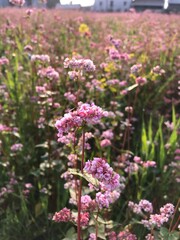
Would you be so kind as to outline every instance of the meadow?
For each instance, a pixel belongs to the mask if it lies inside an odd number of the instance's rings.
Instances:
[[[0,9],[0,240],[102,240],[179,240],[179,188],[180,176],[179,172],[180,154],[180,26],[180,16],[175,14],[137,13],[133,11],[126,13],[92,13],[37,9]]]

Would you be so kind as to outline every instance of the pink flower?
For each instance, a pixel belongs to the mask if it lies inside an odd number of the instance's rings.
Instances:
[[[45,63],[47,62],[48,64],[50,61],[50,57],[47,55],[32,55],[31,58],[31,62],[39,61]]]
[[[46,88],[43,86],[36,86],[36,92],[38,93],[42,93],[46,92]]]
[[[138,164],[142,164],[143,163],[140,157],[136,156],[134,156],[133,161]]]
[[[117,236],[115,232],[113,231],[109,233],[108,234],[108,240],[117,240]]]
[[[110,203],[109,204],[109,199],[107,193],[104,194],[100,192],[99,191],[96,195],[96,201],[100,209],[103,208],[108,208]]]
[[[80,102],[79,104],[78,102],[78,107],[76,111],[74,111],[67,113],[59,120],[57,120],[55,125],[58,130],[58,135],[59,139],[58,140],[63,136],[63,134],[68,132],[72,129],[82,126],[84,124],[95,124],[99,123],[101,118],[108,115],[107,114],[107,113],[93,103],[91,104],[84,103],[84,104]]]
[[[96,178],[100,181],[103,188],[111,191],[119,187],[120,187],[120,178],[119,174],[115,173],[113,170],[105,160],[101,158],[94,158],[92,161],[88,160],[85,164],[84,169],[87,173],[92,174],[92,176]]]
[[[17,151],[21,151],[23,147],[23,145],[21,144],[15,144],[11,146],[11,151],[16,152]]]
[[[140,200],[139,205],[139,206],[142,210],[146,212],[151,213],[153,212],[153,208],[152,203],[147,200],[144,199]]]
[[[166,218],[160,214],[153,214],[155,215],[150,215],[150,220],[149,221],[151,225],[156,225],[154,226],[160,227],[164,224],[163,223],[168,221],[168,218]]]
[[[71,211],[69,209],[65,208],[64,208],[60,211],[55,213],[52,219],[53,221],[58,222],[67,222],[71,220]]]
[[[129,113],[132,113],[133,111],[133,107],[129,106],[127,106],[126,108],[125,106],[125,111]]]
[[[74,71],[69,71],[68,73],[69,77],[71,80],[76,80],[74,79],[78,78],[79,75],[78,72]]]
[[[103,148],[104,147],[111,146],[111,141],[109,139],[105,139],[100,142],[100,146]]]
[[[25,51],[27,51],[31,52],[33,49],[31,45],[26,45],[24,48]]]
[[[142,67],[142,64],[135,64],[137,65],[133,65],[131,68],[131,73],[135,73],[139,72]]]
[[[68,158],[69,162],[68,161],[68,166],[70,166],[74,167],[76,164],[78,157],[76,154],[71,154],[67,156],[69,157]]]
[[[102,133],[102,137],[106,138],[107,139],[112,140],[114,136],[112,129],[108,129],[110,130],[107,130]]]
[[[81,207],[84,212],[85,209],[85,211],[89,209],[90,205],[90,204],[92,201],[91,197],[89,195],[85,195],[81,197]]]
[[[106,84],[110,86],[113,85],[119,85],[120,83],[121,82],[117,79],[112,79],[107,81],[106,80]]]
[[[11,131],[11,128],[6,126],[7,125],[4,125],[0,124],[0,132],[2,132],[7,131],[5,132],[10,131]]]
[[[91,233],[89,236],[89,239],[87,240],[96,240],[96,234],[95,233]]]
[[[153,208],[152,203],[147,200],[143,199],[141,200],[140,200],[139,204],[136,204],[130,201],[129,202],[128,206],[132,209],[134,213],[138,214],[142,214],[142,211],[149,213],[152,213],[153,212]]]
[[[139,168],[138,164],[130,162],[128,166],[125,168],[125,172],[132,174],[138,171],[139,169]]]
[[[109,51],[109,55],[110,59],[115,60],[119,60],[121,58],[120,54],[118,50],[114,48],[110,48]]]
[[[156,167],[156,162],[152,161],[148,161],[143,163],[143,167],[147,168],[152,167]]]
[[[137,84],[142,86],[143,85],[147,83],[147,79],[142,77],[138,77],[137,76],[136,81]]]
[[[59,78],[59,74],[56,70],[55,72],[55,69],[50,66],[49,67],[40,69],[37,74],[38,74],[38,76],[42,77],[40,78],[46,77],[51,80],[58,80]]]
[[[160,211],[161,215],[162,215],[168,218],[173,215],[174,211],[174,205],[170,203],[167,203],[167,204],[160,208]]]
[[[89,222],[89,213],[87,212],[83,213],[81,213],[80,218],[80,225],[83,226],[87,226]]]
[[[64,68],[70,68],[79,70],[83,70],[87,72],[92,72],[96,70],[96,68],[93,62],[89,59],[81,59],[71,58],[73,59],[66,58],[64,62]]]
[[[9,64],[9,60],[5,57],[1,57],[0,60],[0,66],[3,65],[8,65]]]
[[[137,240],[137,239],[136,235],[135,235],[131,233],[127,230],[120,232],[117,237],[118,240]]]
[[[147,234],[145,238],[147,240],[155,240],[154,236],[151,234]]]
[[[71,102],[75,102],[76,100],[76,96],[70,92],[66,92],[64,95],[65,98]]]
[[[134,203],[131,201],[129,201],[128,205],[129,209],[130,207],[132,211],[137,214],[142,214],[142,213],[141,209],[139,205]]]
[[[25,188],[29,189],[33,188],[33,185],[30,183],[26,183],[25,186]]]

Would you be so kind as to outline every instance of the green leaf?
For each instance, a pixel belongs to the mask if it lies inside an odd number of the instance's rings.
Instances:
[[[169,234],[169,232],[167,228],[163,227],[161,227],[160,231],[160,235],[164,237],[167,237]]]
[[[173,231],[175,232],[171,232],[169,235],[169,236],[168,240],[179,240],[180,238],[180,233],[177,231]]]
[[[70,168],[68,170],[71,174],[76,175],[82,177],[88,181],[90,183],[96,187],[99,187],[99,181],[96,179],[90,174],[89,174],[85,171],[84,170],[83,175],[79,170]]]
[[[75,230],[74,227],[72,227],[67,231],[66,236],[66,238],[68,238],[72,239],[72,235],[75,234]]]
[[[40,202],[36,204],[35,207],[35,216],[37,217],[41,214],[43,209],[42,210],[42,206]]]
[[[104,224],[98,224],[98,239],[101,239],[106,240],[105,233],[105,228]]]
[[[146,155],[147,158],[148,151],[147,136],[145,125],[144,120],[142,126],[141,141],[141,150],[144,155]]]
[[[138,84],[135,84],[125,89],[128,91],[131,91],[132,90],[138,86]]]
[[[36,145],[35,147],[38,148],[48,148],[48,144],[49,143],[45,142],[44,143]]]

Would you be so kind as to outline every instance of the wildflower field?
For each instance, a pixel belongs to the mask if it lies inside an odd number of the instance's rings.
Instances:
[[[180,134],[180,16],[145,12],[113,13],[105,14],[36,9],[8,9],[0,9],[0,240],[137,240],[179,240],[179,192]]]

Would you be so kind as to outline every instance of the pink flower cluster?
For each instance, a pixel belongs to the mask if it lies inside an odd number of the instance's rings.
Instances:
[[[105,160],[101,158],[95,158],[91,161],[89,160],[85,163],[84,170],[88,173],[92,175],[92,176],[100,181],[101,187],[103,187],[104,190],[112,191],[120,187],[120,178],[119,174],[115,173],[113,170]]]
[[[155,237],[151,234],[147,234],[145,238],[147,240],[155,240]]]
[[[112,47],[112,48],[107,49],[109,54],[110,59],[113,60],[123,60],[127,61],[129,59],[129,55],[126,53],[121,53],[116,49]]]
[[[134,156],[133,161],[138,164],[145,168],[154,167],[156,167],[156,163],[157,162],[148,160],[145,162],[143,162],[141,158],[137,156]]]
[[[43,63],[47,63],[45,62],[49,63],[50,61],[50,57],[47,55],[32,55],[31,58],[31,62],[39,61]]]
[[[142,64],[136,64],[132,66],[131,69],[130,69],[132,74],[135,73],[139,72],[141,70],[142,66]]]
[[[107,129],[109,130],[104,131],[101,136],[101,137],[105,139],[101,140],[100,145],[103,149],[103,147],[111,146],[111,140],[112,140],[114,136],[114,132],[113,134],[112,129]]]
[[[81,213],[80,216],[80,225],[83,226],[87,226],[89,222],[89,213],[87,212],[83,212],[85,213]],[[77,223],[77,220],[76,221]]]
[[[70,68],[79,70],[83,70],[87,72],[92,72],[96,70],[96,68],[92,60],[88,59],[81,59],[71,58],[73,59],[66,58],[64,61],[64,68]]]
[[[156,162],[152,161],[149,161],[149,160],[145,162],[143,162],[141,158],[137,156],[134,156],[133,161],[135,162],[130,162],[128,159],[125,163],[125,167],[126,166],[124,171],[130,174],[134,174],[134,173],[138,172],[139,169],[143,167],[143,168],[156,167]]]
[[[24,51],[31,52],[33,49],[34,48],[30,45],[26,45],[24,48]],[[32,57],[31,56],[31,58],[32,58]],[[32,61],[32,60],[31,59],[31,61]]]
[[[92,202],[92,200],[90,196],[88,195],[83,195],[85,196],[81,196],[81,208],[84,212],[84,210],[88,210],[89,209]]]
[[[152,69],[152,72],[157,74],[160,75],[164,74],[165,72],[165,70],[163,69],[158,65],[156,66]]]
[[[9,64],[9,60],[5,57],[1,57],[0,60],[0,66],[3,65],[8,65]]]
[[[109,35],[111,36],[108,36],[108,39],[111,44],[117,49],[121,46],[121,40],[119,39],[114,39],[113,36]]]
[[[22,150],[23,146],[22,144],[15,144],[11,146],[11,151],[15,152],[20,151]]]
[[[63,138],[63,134],[69,132],[71,129],[79,127],[83,125],[84,124],[95,124],[99,123],[100,119],[105,116],[107,116],[107,112],[103,110],[98,106],[97,106],[93,103],[89,104],[80,102],[79,101],[77,110],[67,113],[59,120],[57,120],[55,126],[58,130],[58,140],[60,140],[62,136]]]
[[[141,86],[146,84],[147,83],[147,79],[143,77],[137,77],[135,81],[136,81],[137,84]]]
[[[77,99],[75,95],[74,94],[70,92],[66,92],[64,95],[65,98],[71,102],[76,102],[76,98]]]
[[[52,219],[53,221],[58,222],[67,222],[71,220],[71,213],[70,209],[66,208],[64,208],[60,211],[55,213]]]
[[[129,202],[128,206],[132,209],[134,213],[138,214],[142,214],[143,212],[143,211],[147,213],[151,213],[153,212],[153,208],[152,203],[147,200],[143,199],[141,200],[140,200],[139,204],[136,204],[130,201]]]
[[[142,224],[149,229],[153,226],[155,226],[159,228],[166,222],[168,222],[170,217],[173,215],[174,211],[174,205],[170,203],[167,203],[167,204],[160,208],[160,214],[151,214],[149,220],[141,220]]]
[[[11,128],[6,126],[7,125],[4,125],[0,124],[0,132],[7,131],[5,132],[10,131],[11,131]]]
[[[101,158],[95,158],[91,161],[87,161],[85,164],[84,169],[88,174],[90,174],[99,181],[99,184],[100,192],[96,193],[96,197],[95,199],[96,203],[100,209],[103,208],[108,208],[110,204],[116,201],[120,196],[121,192],[124,188],[125,187],[124,182],[124,178],[122,177],[118,174],[113,171],[113,170],[105,160]],[[95,188],[97,190],[98,190],[96,186]]]
[[[110,204],[114,203],[120,196],[120,191],[117,191],[115,190],[111,192],[109,191],[105,191],[104,193],[100,192],[99,191],[96,195],[96,202],[101,210],[101,208],[108,208]]]
[[[46,77],[51,80],[58,80],[59,78],[59,74],[56,70],[55,72],[55,69],[50,66],[49,67],[40,69],[37,74],[38,74],[38,76],[42,77],[40,78]]]
[[[53,221],[58,222],[64,222],[75,221],[77,224],[77,217],[73,216],[73,214],[70,209],[69,209],[65,207],[66,208],[64,208],[58,212],[55,213],[52,219]],[[87,212],[83,212],[82,214],[81,212],[80,218],[80,222],[81,226],[87,226],[89,222],[89,213]]]
[[[117,240],[117,236],[116,232],[112,231],[107,233],[108,240]]]
[[[127,230],[120,232],[117,237],[118,240],[137,240],[137,239],[136,235],[131,233]]]
[[[96,234],[95,233],[91,233],[89,236],[88,240],[96,240]]]

